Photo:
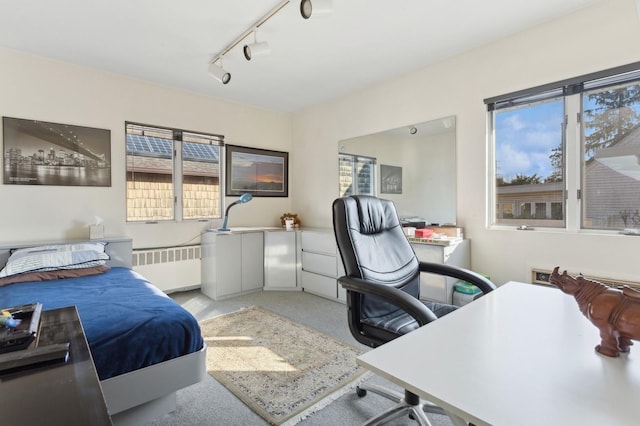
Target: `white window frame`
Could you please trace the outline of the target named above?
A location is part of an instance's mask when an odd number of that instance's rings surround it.
[[[546,231],[585,233],[601,233],[610,234],[619,233],[619,230],[592,228],[583,228],[582,219],[582,174],[584,169],[583,158],[582,124],[583,110],[582,93],[593,87],[608,87],[623,83],[634,83],[640,81],[640,61],[632,64],[573,78],[487,99],[487,134],[488,160],[486,226],[490,229],[513,229],[514,225],[495,223],[499,208],[496,187],[496,165],[494,111],[509,105],[526,104],[557,97],[564,98],[565,123],[563,132],[564,176],[564,227],[552,227],[536,226],[535,229],[542,229]]]
[[[128,133],[129,126],[167,131],[171,131],[173,136],[172,143],[172,163],[173,215],[173,219],[142,219],[138,220],[130,218],[127,211],[126,219],[127,223],[147,223],[195,221],[208,221],[222,217],[222,211],[224,180],[223,157],[224,159],[224,136],[200,132],[171,128],[162,126],[152,125],[130,122],[125,122],[125,139]],[[193,134],[199,136],[210,137],[212,141],[216,141],[219,148],[218,155],[219,168],[218,187],[218,203],[217,210],[218,214],[204,217],[192,218],[184,219],[183,192],[183,177],[184,179],[182,147],[183,141],[181,136],[185,133]],[[129,166],[127,161],[125,167],[125,172],[129,174]],[[129,153],[128,148],[125,143],[125,158]],[[129,191],[127,188],[125,194]],[[127,178],[124,182],[128,182]]]

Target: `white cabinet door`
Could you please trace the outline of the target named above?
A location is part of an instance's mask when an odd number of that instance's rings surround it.
[[[296,231],[270,231],[265,233],[264,252],[265,289],[295,289],[297,285]]]
[[[263,232],[255,232],[231,234],[222,234],[211,232],[205,232],[202,237],[202,284],[201,289],[202,293],[216,300],[244,293],[244,292],[260,290],[264,284],[263,237]]]
[[[241,233],[241,251],[242,263],[238,271],[241,275],[242,279],[241,290],[243,292],[261,289],[264,283],[264,265],[263,261],[264,253],[264,237],[262,232]]]
[[[215,297],[218,298],[241,292],[242,285],[242,260],[240,255],[242,246],[242,239],[240,234],[230,234],[226,235],[218,235],[216,238],[217,242],[216,247],[217,281],[217,285]]]
[[[204,232],[201,237],[201,275],[202,279],[201,288],[201,292],[211,298],[216,300],[217,276],[217,271],[216,244],[217,240],[215,234],[211,232]]]

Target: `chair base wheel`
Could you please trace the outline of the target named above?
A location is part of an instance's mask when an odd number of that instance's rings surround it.
[[[365,384],[361,387],[356,385],[356,394],[361,397],[365,395],[370,391],[388,399],[396,403],[396,404],[388,409],[384,412],[365,422],[362,426],[379,426],[387,424],[392,420],[400,417],[406,414],[412,420],[418,423],[419,426],[432,426],[424,412],[448,415],[443,409],[427,401],[423,401],[415,394],[405,389],[404,395],[397,392],[386,389],[374,384]]]

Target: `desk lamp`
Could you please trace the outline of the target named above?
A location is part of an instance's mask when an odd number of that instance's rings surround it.
[[[230,204],[227,208],[224,216],[222,226],[217,230],[220,231],[230,231],[230,230],[227,226],[229,211],[233,205],[246,203],[252,200],[252,195],[249,193],[243,193],[238,200]]]

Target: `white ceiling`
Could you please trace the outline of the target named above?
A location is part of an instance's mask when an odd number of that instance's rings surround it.
[[[241,103],[286,112],[290,112],[364,88],[577,10],[600,0],[333,0],[334,12],[327,17],[305,20],[299,15],[299,0],[293,0],[259,29],[257,41],[269,41],[271,54],[247,62],[242,55],[242,43],[225,56],[222,66],[232,74],[231,82],[224,86],[208,74],[208,63],[224,48],[278,4],[277,0],[0,0],[0,46],[11,48]]]

